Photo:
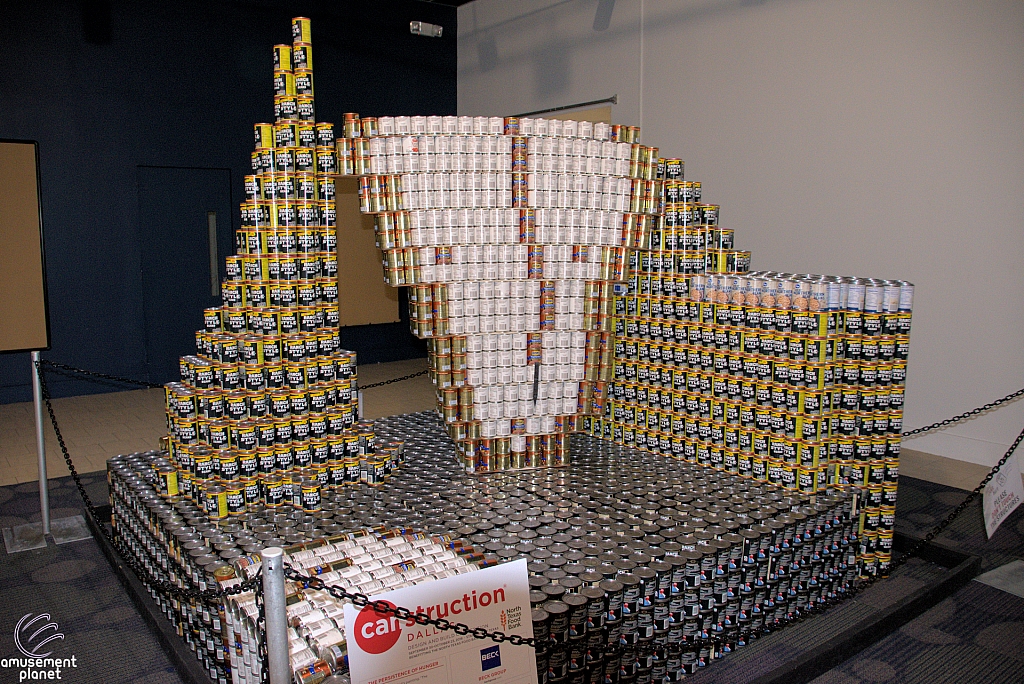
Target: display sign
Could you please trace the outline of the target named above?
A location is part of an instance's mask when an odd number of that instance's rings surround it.
[[[983,497],[983,510],[987,536],[991,538],[999,526],[1024,500],[1024,486],[1022,482],[1018,458],[1018,454],[1014,453],[1004,464],[985,487]]]
[[[347,603],[344,614],[352,683],[357,684],[464,684],[472,682],[511,684],[537,684],[535,652],[532,647],[480,639],[378,613],[369,607],[359,609]],[[533,636],[526,559],[386,593],[372,597],[436,618],[529,638]]]
[[[0,220],[0,327],[0,352],[47,350],[50,345],[45,263],[43,245],[41,199],[38,159],[38,145],[33,141],[0,139]]]

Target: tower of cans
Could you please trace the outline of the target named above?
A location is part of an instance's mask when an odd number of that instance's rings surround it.
[[[309,19],[297,18],[292,21],[293,44],[274,46],[274,123],[256,123],[251,175],[245,177],[246,200],[241,206],[241,226],[236,233],[236,254],[226,258],[226,277],[221,285],[222,306],[205,310],[205,329],[196,333],[196,354],[181,358],[181,381],[166,385],[171,470],[164,473],[164,488],[199,502],[213,520],[239,516],[256,507],[294,506],[310,511],[318,510],[323,489],[363,481],[377,484],[399,463],[398,445],[376,445],[371,424],[358,422],[356,354],[340,349],[338,296],[335,176],[338,170],[333,123],[315,122]]]
[[[857,493],[854,510],[860,514],[862,573],[886,572],[890,562],[913,288],[908,282],[769,272],[748,273],[751,253],[734,249],[732,231],[718,226],[719,206],[701,202],[701,183],[682,180],[682,162],[664,160],[666,201],[663,226],[650,234],[649,249],[633,251],[627,294],[615,299],[615,378],[601,394],[608,400],[583,422],[586,432],[627,445],[813,495],[834,488],[853,488]]]
[[[362,118],[346,114],[346,131],[362,135],[338,141],[342,168],[358,175],[361,210],[373,215],[387,283],[408,287],[412,333],[429,341],[430,365],[440,408],[468,473],[567,465],[570,434],[578,429],[578,417],[591,411],[596,387],[611,378],[613,284],[628,279],[628,249],[643,247],[663,212],[663,181],[657,179],[658,150],[637,144],[638,129],[583,122],[523,118],[432,116]]]

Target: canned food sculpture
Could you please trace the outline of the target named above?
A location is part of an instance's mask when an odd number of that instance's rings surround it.
[[[333,125],[315,121],[309,20],[295,18],[292,44],[274,46],[274,124],[258,124],[235,255],[227,257],[222,306],[207,310],[195,354],[181,358],[181,382],[167,384],[168,451],[119,456],[107,462],[115,534],[149,574],[188,590],[227,587],[256,572],[263,547],[286,546],[291,564],[330,582],[371,594],[518,558],[528,559],[539,681],[678,682],[770,630],[847,595],[857,575],[885,574],[890,560],[913,286],[906,282],[750,271],[750,253],[735,249],[732,231],[719,225],[720,206],[702,202],[702,183],[684,178],[684,163],[639,144],[639,128],[583,122],[487,117],[379,117],[346,116],[337,141]],[[427,340],[439,411],[358,422],[355,355],[339,349],[335,174],[359,174],[361,209],[373,215],[387,283],[408,287],[412,332]],[[218,684],[258,682],[261,669],[255,596],[243,593],[215,608],[152,591],[153,596]],[[325,592],[289,584],[289,651],[295,682],[317,682],[348,669],[340,604]]]
[[[638,129],[622,129],[623,140],[618,140],[619,127],[575,121],[481,117],[427,116],[364,118],[346,114],[346,138],[338,142],[342,169],[360,175],[360,209],[373,215],[387,283],[408,287],[412,333],[429,341],[431,373],[441,410],[468,473],[567,465],[568,434],[578,429],[580,416],[599,408],[612,370],[611,316],[614,285],[628,279],[628,251],[646,245],[650,232],[662,222],[664,181],[657,177],[658,150],[637,144]]]

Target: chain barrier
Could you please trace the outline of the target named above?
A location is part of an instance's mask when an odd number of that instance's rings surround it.
[[[459,635],[470,635],[477,639],[489,639],[498,643],[507,642],[513,645],[527,645],[533,647],[537,644],[535,639],[512,634],[508,635],[498,631],[490,632],[483,627],[471,628],[463,623],[450,621],[443,618],[433,618],[423,613],[415,613],[404,607],[396,607],[383,600],[372,601],[368,595],[357,592],[353,593],[335,585],[328,585],[320,579],[301,574],[286,564],[284,577],[300,582],[309,588],[326,591],[336,599],[349,601],[356,607],[369,607],[379,615],[389,615],[401,620],[412,620],[422,626],[433,626],[442,630],[450,630]]]
[[[82,500],[90,516],[96,521],[100,531],[106,539],[118,552],[122,560],[145,585],[161,594],[179,599],[192,600],[210,604],[222,603],[225,597],[242,593],[256,588],[259,583],[258,577],[238,584],[226,590],[214,589],[182,588],[153,575],[149,570],[135,560],[120,538],[108,531],[101,521],[96,508],[86,490],[69,453],[54,412],[42,362],[36,362],[35,369],[39,378],[44,402],[64,460]],[[191,585],[191,578],[175,564],[176,574]]]
[[[1024,430],[1022,430],[1002,457],[983,479],[945,519],[911,547],[904,556],[899,559],[899,565],[911,556],[916,554],[924,545],[931,542],[949,526],[973,501],[984,489],[994,476],[1013,454],[1024,439]],[[898,567],[894,560],[893,568]]]
[[[85,376],[111,382],[129,384],[158,389],[163,389],[164,385],[108,374],[85,370],[65,364],[53,362],[48,360],[41,360],[41,363],[51,371],[69,377]],[[363,390],[391,384],[407,380],[427,374],[430,369],[425,369],[421,371],[388,380],[369,384],[358,388]]]
[[[489,631],[484,628],[471,628],[465,624],[414,612],[381,600],[373,601],[368,595],[327,584],[317,578],[304,575],[286,565],[285,577],[310,588],[326,591],[336,599],[349,601],[356,607],[370,607],[377,613],[464,635],[470,635],[477,639],[536,647],[536,639]],[[260,583],[261,573],[227,590],[213,590],[183,589],[156,577],[134,560],[121,541],[100,525],[101,533],[118,551],[124,561],[147,586],[166,595],[212,603],[222,602],[225,597],[252,590],[259,610],[258,627],[262,683],[268,680],[266,656],[265,612]],[[44,365],[59,373],[67,375],[75,373],[105,380],[157,388],[161,385],[88,371],[48,361],[40,361],[35,364],[40,380],[43,398],[64,459],[82,499],[93,518],[99,520],[95,508],[82,483],[69,454],[53,410],[45,378]],[[894,572],[950,526],[969,506],[1013,454],[1024,439],[1023,429],[1005,454],[986,476],[946,518],[890,564],[889,575]],[[858,579],[846,590],[804,608],[793,620],[781,625],[767,625],[750,630],[750,639],[756,639],[809,616],[819,614],[867,589],[889,574]],[[901,434],[905,438],[945,427],[990,410],[1024,395],[1023,389],[955,417]],[[428,369],[419,372],[362,387],[367,389],[403,381],[426,374]],[[729,642],[730,637],[710,635],[702,641],[702,645],[721,646]]]
[[[407,380],[416,377],[424,375],[428,373],[430,369],[424,369],[424,370],[404,376],[385,381],[370,384],[362,386],[359,389],[363,390],[395,383]]]
[[[77,374],[118,383],[130,384],[152,388],[162,388],[165,386],[145,381],[137,380],[114,375],[90,371],[65,364],[54,362],[47,360],[40,360],[41,364],[50,370],[69,377],[73,377]]]
[[[261,683],[265,684],[269,682],[268,661],[268,653],[266,635],[266,619],[265,604],[263,599],[262,586],[260,590],[254,591],[254,598],[258,610],[258,614],[256,622],[256,634],[257,640],[256,649],[260,664],[260,679]],[[262,564],[259,571],[260,575],[262,571]]]
[[[901,436],[905,438],[911,437],[954,424],[988,411],[1010,401],[1024,395],[1024,388],[1002,398],[948,419],[943,420],[929,425],[902,433]]]

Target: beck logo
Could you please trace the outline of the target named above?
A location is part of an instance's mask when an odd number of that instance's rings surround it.
[[[500,652],[499,644],[483,649],[480,652],[482,672],[492,669],[501,665]]]
[[[377,613],[372,607],[366,606],[358,614],[355,621],[355,641],[364,652],[372,654],[380,654],[386,652],[397,643],[402,631],[401,621],[391,615]],[[394,605],[388,602],[393,609]]]

